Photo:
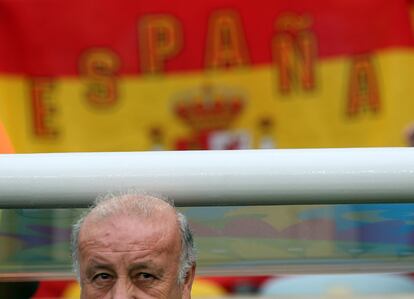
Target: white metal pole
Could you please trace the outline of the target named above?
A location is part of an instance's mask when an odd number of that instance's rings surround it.
[[[231,151],[133,152],[97,153],[31,154],[0,155],[0,208],[84,207],[90,204],[97,195],[109,192],[115,192],[133,188],[137,190],[164,194],[174,199],[178,206],[222,205],[327,204],[334,203],[395,202],[414,202],[414,148],[366,148],[360,149],[249,150]]]

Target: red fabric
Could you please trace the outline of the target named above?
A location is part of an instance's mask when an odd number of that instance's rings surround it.
[[[39,286],[37,291],[33,297],[31,298],[33,299],[37,299],[56,298],[60,298],[63,294],[65,290],[70,284],[74,282],[73,280],[63,280],[59,281],[43,281],[39,283]]]
[[[214,281],[216,283],[217,283],[226,289],[226,291],[230,293],[235,291],[239,286],[247,285],[251,286],[256,289],[257,289],[266,281],[271,278],[274,278],[274,276],[213,276],[211,277],[203,277],[203,279]]]
[[[318,53],[320,57],[338,56],[364,52],[369,52],[388,47],[404,47],[413,45],[409,3],[407,0],[316,0],[274,1],[222,0],[196,1],[180,0],[139,1],[135,0],[75,0],[67,1],[45,0],[0,0],[0,38],[2,42],[0,49],[0,72],[17,73],[40,76],[78,75],[79,57],[87,49],[97,47],[107,47],[119,55],[121,63],[119,74],[140,74],[138,35],[138,24],[142,17],[151,14],[168,14],[176,17],[182,28],[183,38],[183,48],[178,54],[167,61],[166,71],[184,71],[204,69],[207,43],[208,20],[212,13],[222,9],[230,9],[240,16],[248,49],[251,64],[267,64],[272,62],[271,44],[276,32],[275,23],[278,17],[287,13],[294,13],[300,15],[309,15],[312,20],[311,28],[318,40]]]

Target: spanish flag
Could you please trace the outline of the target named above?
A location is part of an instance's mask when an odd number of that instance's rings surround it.
[[[0,40],[0,117],[8,114],[6,126],[13,129],[12,136],[17,152],[106,151],[193,149],[281,148],[380,146],[404,146],[408,144],[406,134],[414,121],[414,67],[412,2],[408,0],[303,0],[287,1],[213,0],[192,2],[184,0],[139,1],[133,0],[80,0],[64,1],[46,0],[14,1],[0,0]]]

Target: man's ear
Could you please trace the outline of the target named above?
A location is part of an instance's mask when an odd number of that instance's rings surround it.
[[[190,269],[188,271],[186,275],[185,281],[183,287],[183,294],[182,298],[185,299],[189,299],[191,298],[191,294],[192,286],[195,276],[196,266],[195,262]]]

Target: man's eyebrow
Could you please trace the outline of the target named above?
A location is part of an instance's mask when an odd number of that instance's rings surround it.
[[[154,263],[150,261],[146,262],[141,262],[133,263],[128,266],[128,272],[131,272],[135,270],[152,270],[156,271],[159,275],[161,275],[165,272],[163,268]]]
[[[87,265],[87,273],[89,273],[95,270],[100,269],[104,269],[113,271],[113,265],[109,263],[105,262],[101,262],[96,260],[91,260]]]

